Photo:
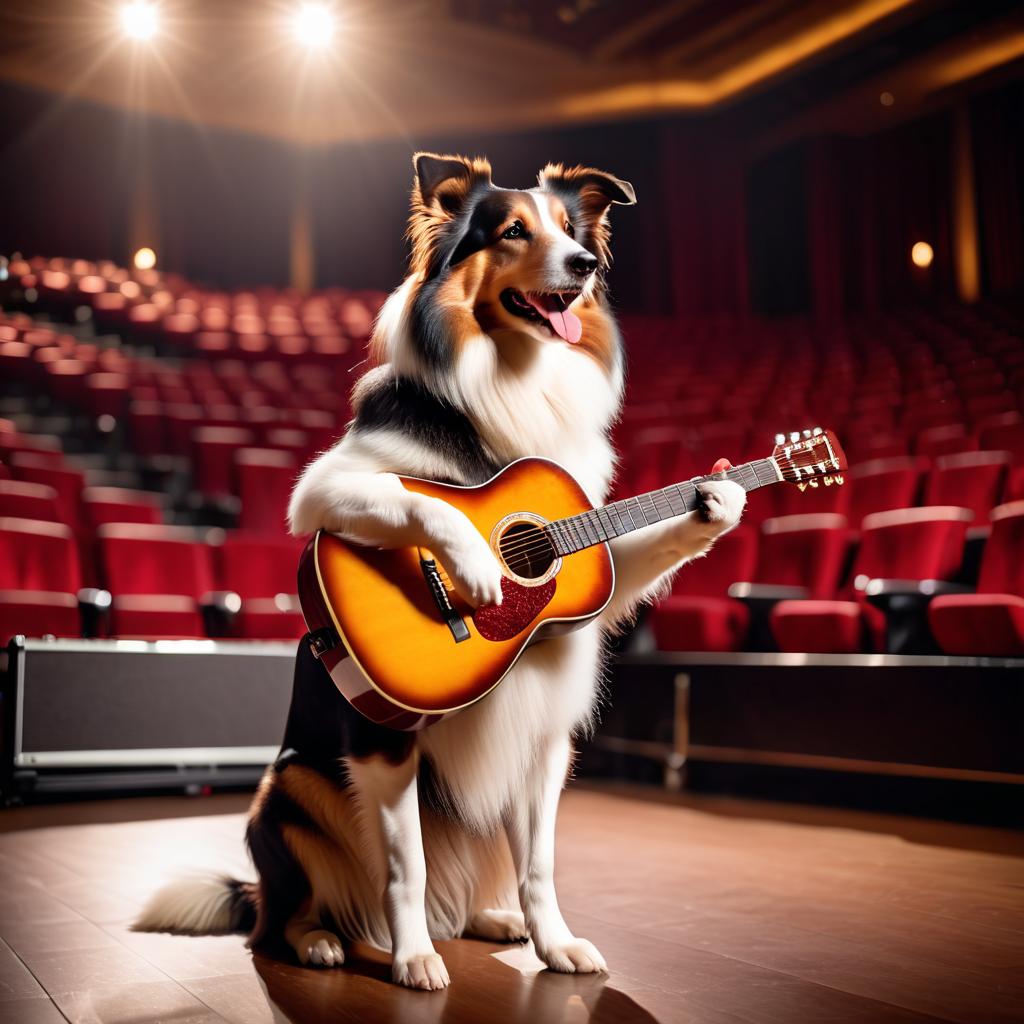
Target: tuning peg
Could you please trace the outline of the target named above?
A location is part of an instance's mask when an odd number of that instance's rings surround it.
[[[823,428],[819,427],[815,427],[813,430],[813,436],[819,436],[823,434]]]
[[[790,433],[789,438],[792,443],[797,443],[800,439],[800,431],[794,431]]]
[[[809,429],[805,429],[801,432],[803,433],[803,437],[807,439],[810,439],[811,435],[811,431]]]
[[[786,435],[783,433],[775,433],[775,445],[781,445],[785,444],[786,440]]]

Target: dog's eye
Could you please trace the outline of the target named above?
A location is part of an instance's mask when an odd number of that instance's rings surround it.
[[[564,229],[565,232],[570,238],[575,239],[575,230],[572,224],[568,220],[565,224]]]
[[[514,239],[523,237],[524,233],[524,229],[523,224],[517,220],[505,230],[502,235],[502,239]]]

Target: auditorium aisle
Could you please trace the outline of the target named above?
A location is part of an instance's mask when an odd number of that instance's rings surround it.
[[[558,874],[563,907],[574,930],[596,942],[610,963],[610,977],[561,976],[540,970],[530,948],[464,940],[439,943],[454,982],[445,993],[408,992],[389,984],[386,956],[367,949],[352,950],[345,970],[315,972],[249,955],[240,936],[195,939],[134,934],[126,927],[147,893],[176,870],[205,869],[250,876],[242,844],[246,798],[230,795],[201,799],[167,798],[14,809],[0,814],[0,1023],[23,1024],[58,1022],[233,1024],[352,1022],[648,1022],[700,1024],[790,1024],[794,1022],[1011,1022],[1024,1017],[1024,835],[886,816],[717,799],[674,798],[632,790],[573,787],[565,795],[559,821]]]

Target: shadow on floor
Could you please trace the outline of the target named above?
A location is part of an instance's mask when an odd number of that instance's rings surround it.
[[[510,953],[517,957],[519,949],[533,961],[527,947],[509,947],[465,940],[436,943],[446,962],[453,981],[448,989],[437,992],[410,991],[390,982],[390,955],[359,945],[351,950],[344,968],[319,970],[288,964],[258,955],[252,960],[277,1024],[312,1024],[358,1021],[362,1024],[456,1024],[492,1021],[513,1024],[659,1024],[655,1017],[624,993],[611,986],[607,975],[565,975],[545,970],[522,970],[503,961]]]

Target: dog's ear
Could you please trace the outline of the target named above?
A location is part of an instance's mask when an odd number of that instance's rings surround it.
[[[608,173],[592,168],[578,166],[567,169],[558,164],[549,164],[537,175],[541,188],[560,195],[569,194],[577,196],[585,213],[592,217],[601,217],[611,204],[632,205],[636,204],[636,196],[632,185]]]
[[[559,164],[549,164],[537,175],[541,189],[560,198],[574,226],[576,240],[597,256],[603,266],[607,267],[611,263],[610,234],[607,213],[610,204],[633,205],[637,200],[631,184],[597,169],[579,166],[567,168]]]
[[[470,193],[474,188],[491,183],[491,169],[488,161],[482,158],[469,159],[459,156],[438,155],[433,153],[419,152],[414,155],[415,182],[413,196],[413,214],[447,218],[457,216]]]

